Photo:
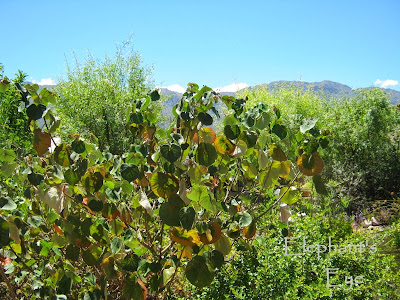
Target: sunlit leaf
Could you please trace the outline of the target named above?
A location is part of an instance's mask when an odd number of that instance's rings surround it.
[[[223,234],[222,234],[220,239],[214,244],[215,248],[215,250],[217,250],[223,254],[223,255],[227,255],[230,253],[231,249],[231,243],[229,239]]]
[[[150,179],[150,185],[153,192],[159,197],[166,198],[171,195],[177,193],[179,188],[179,182],[173,175],[165,173],[159,172],[158,172],[154,174],[153,173]]]
[[[99,172],[93,172],[89,170],[85,174],[82,178],[81,181],[85,188],[88,193],[93,193],[99,191],[103,184],[103,177],[101,173]]]
[[[9,149],[0,149],[0,161],[7,162],[9,162],[10,163],[14,161],[16,157],[16,153],[13,150]]]
[[[70,157],[69,149],[68,148],[66,144],[62,143],[55,148],[53,156],[55,161],[60,165],[64,167],[70,166],[72,164],[72,160]]]
[[[243,233],[244,237],[248,239],[252,239],[255,236],[256,232],[256,222],[254,218],[250,224],[250,225],[244,227],[243,229]]]
[[[233,153],[233,156],[236,157],[241,157],[245,155],[247,150],[247,145],[243,140],[239,140]]]
[[[313,128],[316,124],[318,120],[319,119],[310,119],[308,120],[303,120],[302,124],[300,126],[300,132],[304,134],[304,133]]]
[[[214,143],[217,151],[222,154],[230,155],[234,152],[235,148],[235,146],[227,137],[223,136],[218,136],[220,137],[217,137]]]
[[[275,144],[271,144],[269,151],[269,155],[275,160],[280,161],[285,161],[287,158],[286,154],[283,151],[279,146]]]
[[[294,204],[295,203],[299,200],[300,200],[300,194],[297,188],[293,186],[289,187],[284,187],[282,188],[280,194],[280,198],[283,194],[283,196],[281,199],[282,202],[287,204],[290,205]]]
[[[194,230],[190,230],[188,231],[183,228],[177,227],[173,227],[169,232],[170,239],[184,246],[192,247],[195,245],[199,245],[200,243],[200,239],[198,233]]]
[[[212,222],[214,221],[207,223],[207,227],[206,232],[200,235],[200,239],[203,244],[213,244],[217,242],[221,237],[221,226],[216,222]]]

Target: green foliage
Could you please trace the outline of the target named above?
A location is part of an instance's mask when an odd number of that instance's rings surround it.
[[[3,79],[3,65],[1,65],[0,74],[1,74],[0,93],[0,146],[4,148],[21,149],[25,149],[32,140],[32,133],[29,129],[29,119],[24,111],[26,103],[15,85],[10,85],[6,83],[10,81],[5,76]],[[18,75],[17,73],[16,78],[11,81],[22,85],[27,75],[20,70]]]
[[[386,234],[381,233],[377,236],[373,234],[353,232],[349,221],[345,217],[337,215],[333,219],[328,219],[321,214],[311,217],[293,218],[293,222],[290,226],[291,240],[289,254],[302,254],[298,257],[285,255],[285,241],[280,229],[281,223],[274,221],[268,221],[270,228],[265,230],[265,235],[258,236],[253,246],[249,249],[241,247],[240,243],[234,243],[234,254],[231,264],[226,264],[215,274],[215,278],[211,285],[201,290],[193,290],[190,294],[190,299],[397,299],[400,295],[400,284],[397,264],[393,255],[388,255],[382,247],[386,239]],[[307,245],[328,245],[330,236],[332,245],[346,245],[347,251],[335,252],[333,246],[331,252],[317,253],[303,253],[302,244],[303,236]],[[338,274],[331,277],[330,284],[345,284],[341,287],[327,287],[327,268],[338,268]],[[368,245],[376,245],[377,252],[367,246],[362,253],[353,250],[349,250],[348,245],[366,245],[368,240]],[[355,276],[362,276],[362,284],[354,285]],[[350,288],[350,276],[353,276],[353,284]],[[348,282],[346,286],[344,277],[348,275]]]
[[[68,66],[66,77],[59,82],[55,89],[60,96],[57,105],[58,112],[63,121],[63,138],[79,133],[82,137],[89,138],[91,134],[97,137],[101,151],[107,150],[114,154],[121,154],[127,151],[132,141],[130,131],[126,121],[130,111],[134,113],[137,108],[147,101],[146,96],[150,88],[150,69],[143,67],[140,55],[130,49],[129,42],[118,49],[114,57],[106,57],[100,61],[88,54],[86,60],[82,65],[75,57],[75,64]],[[153,101],[145,105],[157,106],[152,103],[158,99],[154,92],[149,96]],[[131,119],[131,124],[139,121],[132,120]],[[137,115],[142,116],[138,111]]]
[[[129,129],[126,136],[131,143],[128,151],[119,155],[100,150],[87,139],[77,136],[56,145],[55,149],[49,153],[49,140],[60,123],[52,114],[48,104],[57,98],[50,92],[39,93],[36,85],[19,88],[20,93],[37,107],[44,106],[44,113],[34,113],[35,117],[43,119],[46,127],[38,129],[38,121],[32,121],[30,129],[36,134],[32,145],[36,152],[22,159],[10,151],[2,151],[1,159],[11,165],[6,193],[0,213],[4,254],[12,260],[7,273],[25,294],[32,295],[33,299],[51,298],[61,293],[69,297],[95,297],[99,294],[114,297],[121,291],[128,298],[144,298],[150,293],[165,295],[173,293],[183,276],[196,287],[204,287],[211,283],[217,271],[223,267],[234,243],[239,242],[243,248],[250,248],[260,219],[280,202],[294,203],[300,199],[294,182],[304,173],[313,172],[319,146],[301,150],[314,159],[302,165],[293,163],[300,149],[286,155],[284,149],[287,138],[271,129],[278,124],[287,131],[277,109],[274,118],[266,105],[258,105],[249,110],[244,109],[245,101],[231,97],[222,97],[207,87],[189,84],[186,92],[173,110],[177,121],[167,129],[158,128],[154,122],[154,113],[150,101],[159,101],[158,92],[153,92],[143,100],[134,100],[135,104],[124,118]],[[218,136],[208,125],[213,122],[214,104],[221,99],[232,113],[223,122],[223,126],[232,125],[232,133],[236,138],[232,140],[224,135]],[[281,193],[271,193],[279,188]]]
[[[399,193],[400,188],[397,176],[400,170],[400,151],[398,143],[399,135],[400,115],[398,109],[390,104],[389,96],[380,88],[357,90],[354,98],[348,98],[344,97],[336,99],[314,91],[310,88],[304,92],[293,86],[283,86],[278,89],[271,91],[264,87],[254,88],[240,92],[239,96],[248,96],[247,106],[251,107],[261,102],[271,106],[280,107],[281,123],[277,123],[272,129],[278,136],[283,137],[285,133],[280,126],[287,126],[289,140],[303,143],[303,149],[305,150],[320,146],[322,158],[327,166],[321,174],[322,178],[331,179],[338,183],[334,190],[340,196],[349,196],[357,200],[374,199],[386,199],[391,197],[391,193]],[[302,136],[296,136],[298,127],[307,139],[302,141]],[[316,185],[321,192],[325,193],[317,180]]]

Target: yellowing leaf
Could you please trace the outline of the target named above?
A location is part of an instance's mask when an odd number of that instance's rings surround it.
[[[200,239],[203,244],[213,244],[217,242],[221,237],[222,233],[221,232],[221,226],[216,222],[212,222],[214,221],[207,223],[208,227],[205,233],[200,235]]]
[[[192,247],[196,245],[200,244],[200,239],[196,231],[192,230],[188,231],[182,228],[178,227],[172,227],[169,233],[170,239],[184,246]]]
[[[172,175],[167,173],[157,172],[151,176],[150,181],[151,190],[159,197],[166,198],[170,195],[175,194],[178,192],[179,187],[179,183],[177,179]]]
[[[33,144],[33,148],[35,149],[39,156],[43,156],[48,150],[51,145],[51,136],[49,133],[41,131],[40,129],[35,129],[34,131]]]
[[[223,136],[218,136],[220,137],[217,137],[214,143],[216,148],[219,153],[223,154],[230,155],[234,152],[235,148],[235,146],[227,137]]]
[[[283,151],[278,145],[274,144],[272,144],[269,150],[269,155],[275,160],[281,161],[285,161],[287,158],[286,154]]]
[[[323,167],[323,161],[321,157],[316,153],[311,154],[313,155],[308,154],[304,154],[299,157],[297,161],[297,165],[298,165],[300,171],[304,174],[309,176],[313,176],[317,175],[322,171]]]

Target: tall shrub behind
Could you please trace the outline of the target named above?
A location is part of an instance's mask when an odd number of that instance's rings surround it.
[[[67,122],[63,123],[66,134],[74,134],[78,132],[87,137],[92,133],[98,138],[100,149],[109,151],[114,154],[120,154],[128,150],[131,143],[129,129],[126,125],[126,120],[128,116],[129,107],[133,105],[133,100],[143,97],[151,87],[150,79],[151,70],[143,66],[140,55],[128,48],[129,43],[118,49],[114,57],[106,57],[102,60],[97,60],[89,53],[85,61],[82,65],[76,58],[73,66],[68,65],[66,78],[61,80],[56,90],[60,96],[57,106],[59,113]]]

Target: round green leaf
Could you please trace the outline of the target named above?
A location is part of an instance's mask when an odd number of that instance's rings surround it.
[[[258,136],[256,132],[252,131],[245,131],[244,134],[244,139],[248,147],[249,148],[250,148],[254,147],[257,142]]]
[[[113,239],[111,241],[110,248],[113,254],[118,253],[121,248],[122,248],[123,242],[121,238],[117,237],[113,237]]]
[[[214,272],[210,270],[210,269],[206,262],[207,262],[205,257],[201,256],[195,256],[192,260],[188,262],[185,272],[187,279],[194,285],[200,288],[207,286],[211,283],[214,277]]]
[[[79,260],[80,248],[71,244],[66,248],[66,253],[65,257],[68,259],[75,261]]]
[[[79,140],[74,140],[71,145],[72,150],[79,154],[85,152],[86,148],[85,143],[83,141]]]
[[[103,177],[101,173],[99,172],[97,172],[93,173],[89,171],[85,173],[85,174],[82,178],[82,182],[88,193],[93,193],[99,191],[103,184]]]
[[[130,121],[131,125],[133,123],[138,124],[142,124],[144,121],[143,115],[140,113],[132,113],[130,117]]]
[[[82,257],[84,261],[87,265],[92,266],[97,264],[97,258],[93,255],[89,249],[88,249],[84,251],[83,250]]]
[[[166,173],[158,172],[154,174],[153,174],[150,179],[150,185],[153,192],[159,197],[166,198],[171,195],[177,193],[179,189],[179,183],[177,179],[172,175]]]
[[[122,178],[130,182],[134,181],[135,180],[139,177],[139,168],[135,165],[129,164],[122,164],[121,167],[121,174]]]
[[[140,260],[140,258],[138,255],[134,254],[127,254],[122,262],[122,269],[129,272],[135,272],[138,268]]]
[[[88,207],[94,212],[98,212],[102,210],[103,206],[103,202],[100,200],[92,200],[88,203]]]
[[[217,157],[217,152],[215,148],[212,144],[206,143],[202,143],[198,146],[196,156],[196,160],[198,163],[207,167],[211,165],[216,161]]]
[[[169,161],[171,163],[173,163],[180,158],[181,154],[181,149],[179,145],[175,144],[170,144],[172,145],[165,144],[160,147],[160,151],[163,157]]]
[[[180,226],[180,211],[181,209],[184,205],[184,203],[178,195],[174,194],[169,197],[168,202],[165,202],[161,204],[159,211],[159,215],[161,219],[166,225],[173,226]]]
[[[238,222],[241,227],[248,226],[251,224],[252,220],[252,216],[247,212],[240,212],[236,214],[236,217]]]
[[[233,140],[239,137],[240,133],[240,127],[237,125],[226,125],[224,128],[224,133],[227,138]]]
[[[179,220],[182,227],[188,231],[191,230],[195,219],[195,210],[191,207],[182,207],[179,212]]]
[[[72,170],[73,169],[69,169],[64,172],[64,177],[68,184],[73,185],[77,184],[80,180],[81,177],[77,174],[78,173]]]
[[[209,258],[210,262],[212,267],[215,268],[219,268],[223,265],[224,261],[224,256],[221,252],[217,250],[214,250],[210,253]]]
[[[213,119],[212,116],[207,113],[201,112],[198,114],[198,118],[200,122],[202,122],[203,125],[211,125],[213,123]]]
[[[27,109],[26,112],[29,118],[33,120],[38,120],[42,118],[43,114],[47,107],[42,104],[37,105],[32,103]]]
[[[54,160],[60,165],[64,167],[71,165],[72,161],[69,155],[69,150],[67,146],[67,145],[62,143],[55,148],[53,158],[54,156]]]
[[[31,184],[36,186],[40,185],[40,183],[44,180],[44,176],[41,174],[36,173],[32,173],[27,175],[28,179]]]
[[[287,135],[287,129],[284,125],[276,124],[275,124],[272,129],[272,132],[278,136],[281,140],[284,139]]]

